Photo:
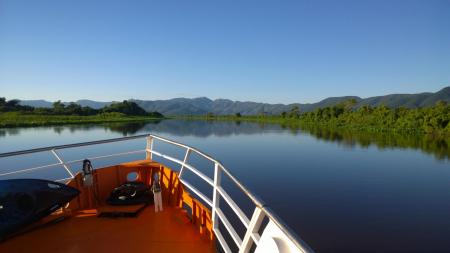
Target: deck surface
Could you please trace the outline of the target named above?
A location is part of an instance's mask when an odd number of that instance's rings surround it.
[[[12,238],[0,244],[0,252],[63,252],[70,253],[81,252],[85,253],[92,252],[188,252],[215,252],[213,242],[204,238],[193,225],[181,209],[173,207],[165,207],[163,212],[154,213],[154,206],[149,206],[142,211],[137,218],[97,218],[94,210],[74,216],[55,224],[46,226]]]

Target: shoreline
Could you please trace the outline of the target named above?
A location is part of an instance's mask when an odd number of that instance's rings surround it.
[[[309,121],[298,118],[285,118],[278,116],[241,116],[239,117],[231,115],[217,116],[212,117],[204,116],[168,116],[160,118],[145,116],[133,116],[105,117],[97,115],[91,116],[63,115],[57,115],[9,114],[0,114],[0,128],[32,127],[47,126],[73,125],[82,124],[122,123],[147,122],[165,120],[171,119],[188,120],[215,121],[242,122],[250,122],[262,124],[277,124],[283,127],[293,129],[318,128],[324,128],[348,131],[354,131],[372,133],[394,133],[420,135],[428,135],[447,138],[450,137],[450,132],[446,131],[442,131],[426,132],[420,129],[395,128],[391,128],[384,126],[379,126],[363,125],[355,123],[351,123],[343,125],[331,121],[325,122]]]
[[[78,124],[91,124],[114,123],[119,123],[146,122],[162,120],[167,119],[166,117],[162,118],[158,118],[145,116],[134,116],[112,117],[90,116],[83,116],[61,115],[15,115],[13,118],[9,115],[4,115],[0,114],[0,128],[32,127],[45,126],[75,125]]]
[[[426,132],[419,129],[395,128],[391,128],[383,126],[372,126],[368,125],[352,124],[341,125],[331,121],[325,122],[309,121],[303,120],[300,118],[295,119],[291,118],[284,118],[277,116],[245,116],[237,117],[232,115],[230,116],[216,116],[212,117],[200,116],[178,116],[173,118],[177,119],[190,120],[217,121],[242,122],[251,122],[263,124],[267,123],[272,124],[278,124],[284,127],[292,129],[319,128],[340,130],[343,131],[354,131],[372,133],[394,133],[401,134],[422,135],[426,135],[439,137],[450,138],[450,132],[446,131],[442,131]]]

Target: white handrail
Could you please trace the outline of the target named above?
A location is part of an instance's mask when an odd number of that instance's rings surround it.
[[[246,228],[250,225],[250,221],[248,218],[241,209],[234,201],[226,192],[223,188],[219,186],[217,189],[221,196],[225,199],[232,209],[236,214]]]
[[[113,157],[120,156],[128,155],[133,154],[143,153],[146,151],[144,150],[133,150],[135,151],[130,151],[126,152],[118,153],[107,155],[93,157],[89,157],[84,159],[70,160],[72,161],[65,162],[65,164],[72,164],[81,162],[86,159],[92,160],[96,160],[101,159]]]
[[[69,168],[68,165],[67,166],[63,160],[62,160],[58,154],[55,149],[52,149],[51,151],[52,153],[57,159],[60,163],[65,169],[72,178],[74,177],[74,175]]]
[[[284,234],[297,248],[303,252],[313,252],[313,250],[289,229],[271,210],[266,204],[253,194],[222,165],[219,161],[195,148],[181,143],[158,136],[150,134],[141,135],[104,140],[56,146],[4,153],[0,153],[0,158],[42,152],[49,151],[58,159],[59,163],[46,165],[37,167],[2,173],[0,177],[13,174],[24,173],[54,166],[62,166],[71,177],[55,180],[58,181],[65,181],[75,177],[68,165],[82,161],[85,159],[75,160],[65,162],[62,158],[56,151],[58,150],[84,146],[95,145],[145,138],[147,141],[145,149],[88,158],[92,160],[141,153],[146,153],[146,158],[151,159],[155,155],[178,164],[181,166],[179,178],[183,185],[211,207],[212,213],[212,222],[213,230],[220,245],[225,252],[231,252],[228,242],[223,237],[218,225],[220,220],[238,248],[240,252],[248,253],[252,243],[259,244],[260,236],[257,232],[261,224],[261,221],[266,217],[278,227]],[[221,185],[221,180],[222,174],[226,175],[253,203],[255,207],[253,216],[250,220],[232,198]],[[181,177],[184,169],[188,169],[208,184],[213,187],[213,199],[211,200],[191,184]],[[214,163],[214,178],[212,179],[207,176],[188,162],[189,156],[193,151],[202,157]],[[231,208],[245,227],[246,231],[244,238],[241,239],[225,214],[219,207],[219,199],[223,199]],[[154,150],[155,140],[157,140],[187,149],[183,161],[173,157]]]
[[[0,178],[1,177],[9,175],[18,174],[32,171],[39,170],[46,168],[59,166],[62,164],[60,163],[55,163],[53,164],[45,165],[36,167],[28,168],[29,169],[24,169],[8,172],[7,172],[0,174]]]

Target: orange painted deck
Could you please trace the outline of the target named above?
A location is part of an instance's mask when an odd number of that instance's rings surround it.
[[[70,253],[81,252],[85,253],[92,252],[176,252],[215,252],[212,241],[201,236],[197,229],[193,226],[186,213],[175,207],[166,207],[163,212],[154,213],[153,206],[149,206],[136,218],[98,218],[95,213],[71,217],[58,223],[41,228],[10,239],[0,245],[0,252],[63,252]]]
[[[211,212],[185,190],[176,173],[160,164],[149,160],[142,160],[94,170],[95,185],[91,188],[82,186],[82,179],[80,173],[67,184],[77,188],[82,192],[79,196],[70,202],[67,208],[44,219],[46,221],[63,216],[68,217],[57,223],[40,227],[0,242],[0,252],[66,252],[70,253],[81,252],[197,252],[216,252],[211,223]],[[131,172],[135,172],[139,174],[138,181],[152,185],[154,173],[159,174],[162,190],[164,211],[155,213],[153,205],[148,206],[136,217],[129,218],[125,217],[113,218],[97,217],[98,210],[102,210],[114,208],[106,205],[104,201],[113,189],[126,181],[126,175]],[[182,209],[183,204],[190,207],[189,216],[186,210]]]

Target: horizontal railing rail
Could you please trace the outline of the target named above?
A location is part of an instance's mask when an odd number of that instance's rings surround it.
[[[193,147],[165,138],[152,134],[134,135],[133,136],[79,143],[65,145],[61,145],[18,151],[4,153],[0,153],[0,158],[10,157],[43,152],[50,152],[59,162],[46,165],[0,173],[0,179],[5,176],[36,171],[51,167],[62,166],[69,176],[55,181],[66,181],[71,179],[75,176],[70,167],[70,165],[81,162],[85,159],[65,161],[57,151],[60,150],[80,147],[126,141],[146,138],[146,148],[137,150],[87,158],[92,160],[129,155],[134,154],[145,153],[147,159],[153,159],[153,156],[157,156],[180,165],[181,166],[178,176],[183,185],[197,196],[205,203],[211,207],[213,230],[217,240],[225,252],[232,252],[230,248],[229,243],[222,234],[219,228],[219,222],[220,220],[240,252],[249,252],[253,243],[258,245],[261,237],[258,232],[264,218],[267,218],[277,226],[282,232],[297,248],[299,252],[313,252],[311,248],[304,242],[258,197],[250,191],[217,160],[211,156]],[[248,218],[236,201],[232,198],[222,186],[221,181],[222,174],[228,177],[235,186],[250,199],[254,206],[253,216]],[[189,163],[189,156],[194,153],[208,160],[214,164],[214,178],[209,177]],[[189,170],[206,183],[213,188],[213,198],[211,199],[189,182],[183,178],[183,174],[184,170]],[[155,140],[185,149],[185,155],[183,161],[155,150],[154,145]],[[227,203],[246,229],[244,237],[241,238],[227,216],[219,206],[221,198]]]
[[[94,145],[111,143],[136,139],[141,139],[146,137],[150,135],[147,134],[142,134],[144,135],[138,135],[123,137],[109,139],[87,142],[76,143],[72,144],[60,145],[37,148],[25,150],[16,151],[12,152],[0,153],[0,158],[4,157],[8,157],[20,155],[29,154],[47,151],[65,149],[79,147]]]

